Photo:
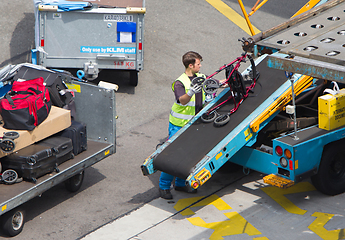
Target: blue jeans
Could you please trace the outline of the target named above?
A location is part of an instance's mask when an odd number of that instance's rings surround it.
[[[174,178],[175,177],[171,175],[164,172],[161,172],[160,178],[159,181],[159,185],[160,189],[165,190],[170,189],[171,184]],[[169,122],[169,138],[171,138],[176,132],[182,128],[174,125]],[[175,186],[181,187],[185,186],[185,180],[180,178],[176,177],[175,182]]]

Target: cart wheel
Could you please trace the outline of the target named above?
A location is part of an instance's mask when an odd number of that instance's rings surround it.
[[[1,150],[6,153],[8,153],[13,151],[15,147],[15,144],[13,140],[9,139],[5,139],[1,141]]]
[[[213,122],[215,120],[218,115],[216,112],[217,111],[212,111],[212,112],[208,114],[206,113],[202,114],[201,119],[203,122],[208,123]]]
[[[10,184],[12,184],[16,182],[18,178],[18,176],[17,172],[11,169],[7,169],[9,170],[5,170],[2,174],[2,179],[5,183]]]
[[[79,190],[82,184],[84,177],[84,171],[83,171],[78,174],[72,177],[65,181],[65,186],[67,190],[71,192],[75,192]]]
[[[220,127],[226,125],[230,120],[230,115],[228,114],[223,114],[225,115],[221,115],[217,117],[214,121],[214,125],[217,127]]]
[[[2,226],[5,233],[6,234],[11,237],[13,237],[17,235],[22,231],[24,224],[24,215],[25,215],[23,210],[15,209],[5,214],[4,215],[1,219],[2,219]]]
[[[12,140],[17,138],[19,137],[19,133],[14,131],[9,131],[11,132],[4,132],[3,137],[6,138],[12,139]]]
[[[218,81],[217,81],[213,79],[208,79],[204,81],[203,85],[203,89],[206,94],[210,94],[211,95],[217,92],[218,87],[219,89],[219,85]]]
[[[324,149],[319,167],[318,173],[311,177],[312,182],[316,189],[323,193],[327,195],[336,195],[345,192],[345,149],[343,148],[345,141],[338,141],[324,147]]]
[[[205,80],[205,78],[203,77],[196,77],[191,80],[192,85],[202,85]]]
[[[138,71],[130,71],[130,80],[129,84],[132,86],[136,87],[138,84]]]

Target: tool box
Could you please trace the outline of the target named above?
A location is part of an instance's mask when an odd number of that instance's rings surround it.
[[[327,130],[332,130],[334,129],[345,125],[345,89],[341,89],[338,93],[334,94],[327,94],[319,97],[318,100],[318,107],[319,111],[318,114],[319,128]]]

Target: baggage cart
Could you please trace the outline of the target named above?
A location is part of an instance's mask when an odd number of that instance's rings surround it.
[[[12,236],[18,235],[22,231],[25,220],[25,212],[20,205],[39,195],[59,184],[64,182],[67,190],[74,192],[80,189],[84,175],[84,170],[89,167],[107,157],[115,153],[115,127],[115,90],[109,89],[77,81],[72,80],[66,85],[75,90],[76,113],[75,120],[83,122],[87,125],[87,150],[80,153],[71,159],[59,165],[59,172],[53,172],[37,179],[36,183],[24,181],[10,185],[4,184],[0,184],[0,216],[2,227],[7,235]],[[108,122],[103,120],[108,118]]]
[[[89,5],[81,10],[75,10],[71,11],[61,10],[58,5],[38,5],[36,12],[36,25],[35,29],[36,39],[36,48],[33,52],[33,62],[48,68],[79,69],[76,76],[90,80],[97,79],[99,71],[106,69],[121,70],[128,71],[130,76],[129,83],[133,86],[137,86],[138,82],[138,72],[144,69],[143,61],[144,51],[144,17],[146,10],[144,0],[132,0],[128,1],[120,0],[101,0],[96,2],[88,1]]]

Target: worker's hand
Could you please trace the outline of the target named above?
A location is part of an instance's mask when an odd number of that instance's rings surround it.
[[[188,90],[187,95],[191,97],[195,94],[201,91],[201,87],[203,86],[196,84],[194,85],[195,86],[191,85],[189,91]]]

